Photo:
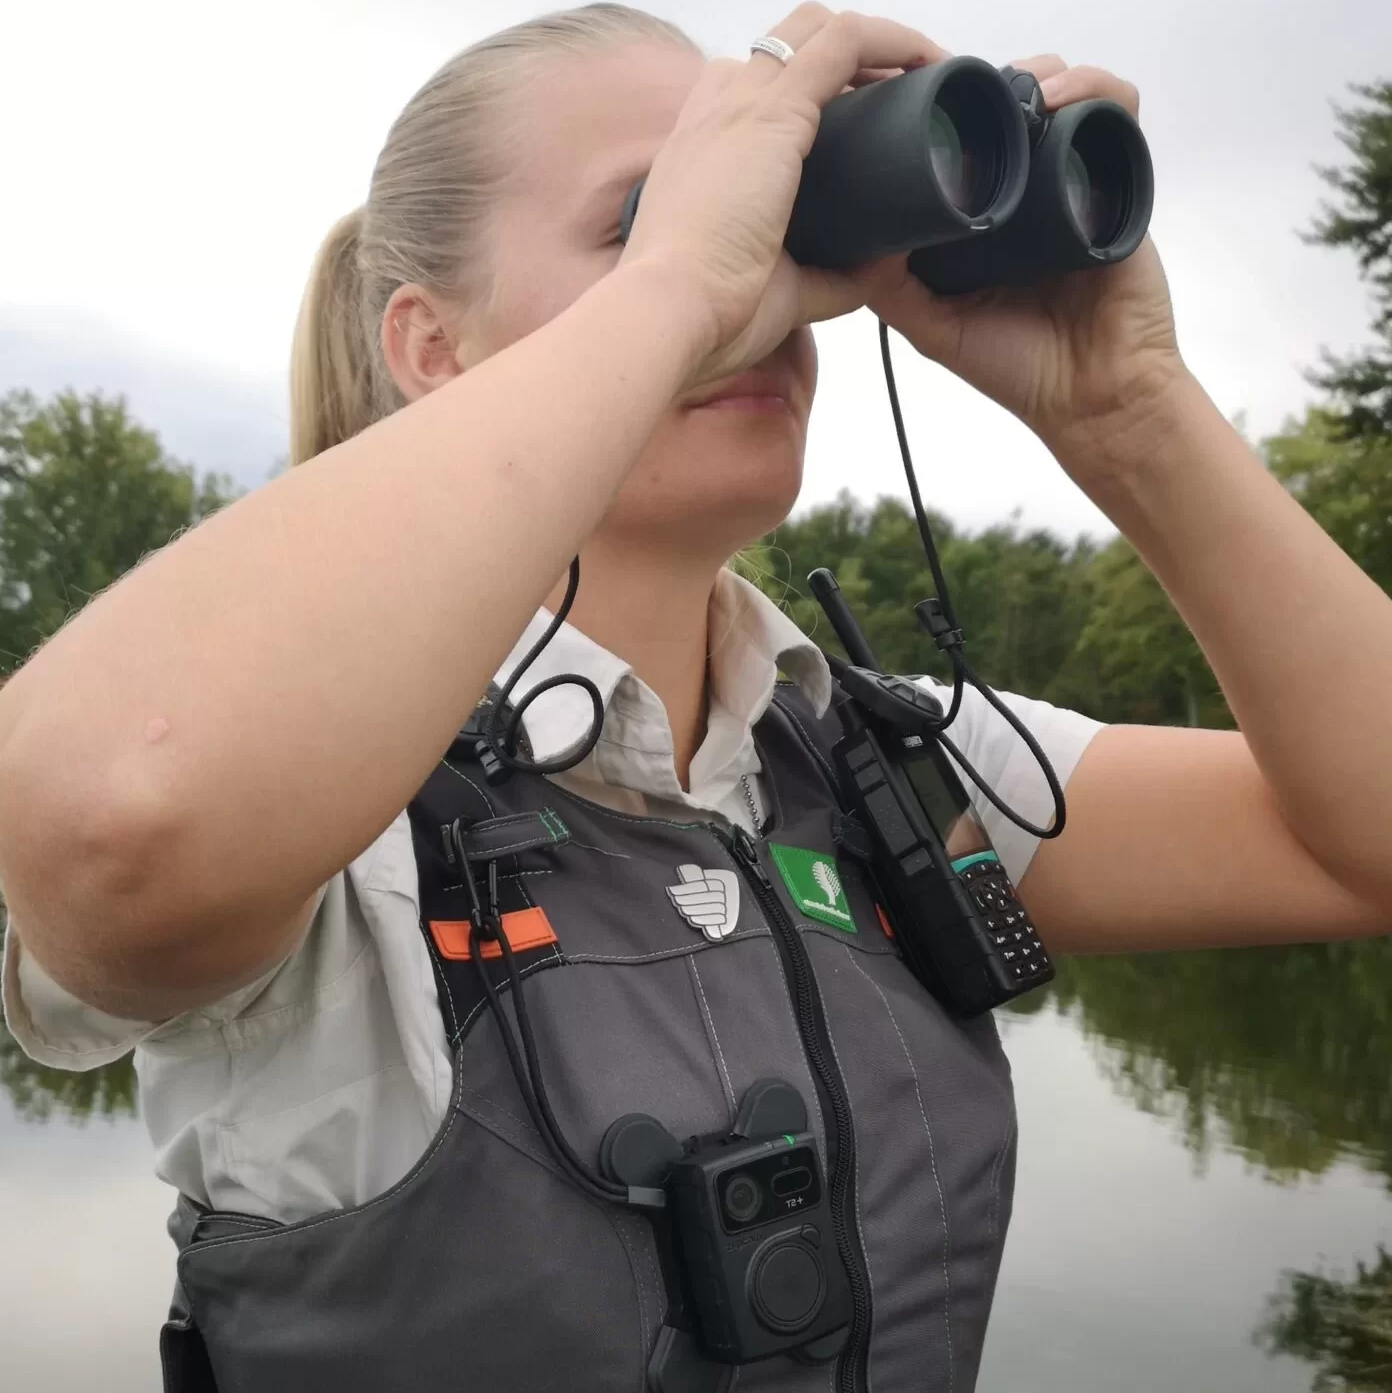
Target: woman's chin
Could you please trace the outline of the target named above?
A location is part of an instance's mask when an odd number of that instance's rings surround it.
[[[688,408],[664,422],[624,485],[604,529],[624,533],[630,540],[690,552],[694,544],[725,556],[782,523],[797,499],[802,480],[806,417],[776,399],[733,397],[705,406]]]

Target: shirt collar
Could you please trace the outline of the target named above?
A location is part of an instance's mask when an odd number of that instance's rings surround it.
[[[771,701],[778,669],[784,671],[821,716],[831,702],[832,678],[823,653],[771,599],[729,569],[721,568],[713,588],[708,616],[709,666],[712,720],[735,721],[749,729],[762,717]],[[607,715],[613,703],[640,690],[651,695],[629,664],[566,622],[519,679],[510,696],[514,706],[541,682],[564,673],[587,677],[598,689]],[[591,699],[581,687],[565,685],[543,694],[523,713],[523,725],[535,760],[546,762],[578,744],[594,720]],[[554,617],[543,607],[533,618],[493,680],[500,688]]]

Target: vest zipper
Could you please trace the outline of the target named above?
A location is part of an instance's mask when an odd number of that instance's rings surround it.
[[[844,1082],[837,1066],[811,964],[798,932],[789,919],[759,858],[754,839],[740,826],[734,825],[718,829],[721,841],[726,841],[770,924],[785,969],[799,1034],[814,1075],[825,1112],[833,1122],[832,1134],[828,1137],[831,1217],[838,1248],[848,1276],[853,1305],[851,1325],[846,1344],[838,1358],[837,1393],[857,1393],[865,1387],[870,1308],[868,1276],[858,1231],[849,1217],[855,1180],[855,1137]]]

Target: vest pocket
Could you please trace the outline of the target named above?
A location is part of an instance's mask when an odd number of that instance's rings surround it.
[[[278,1221],[264,1217],[232,1211],[212,1210],[205,1209],[200,1212],[193,1226],[189,1242],[194,1244],[215,1239],[240,1236],[277,1229],[284,1226]]]

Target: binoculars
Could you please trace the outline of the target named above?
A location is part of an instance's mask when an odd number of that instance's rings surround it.
[[[785,242],[789,254],[801,265],[840,270],[885,256],[909,253],[909,269],[932,290],[948,295],[1033,281],[1123,260],[1138,248],[1147,231],[1153,206],[1153,170],[1147,145],[1136,121],[1123,107],[1104,99],[1082,101],[1048,113],[1036,78],[1008,67],[998,70],[976,57],[956,57],[844,93],[827,104],[804,168]],[[628,194],[620,221],[626,241],[642,193],[641,181]]]

